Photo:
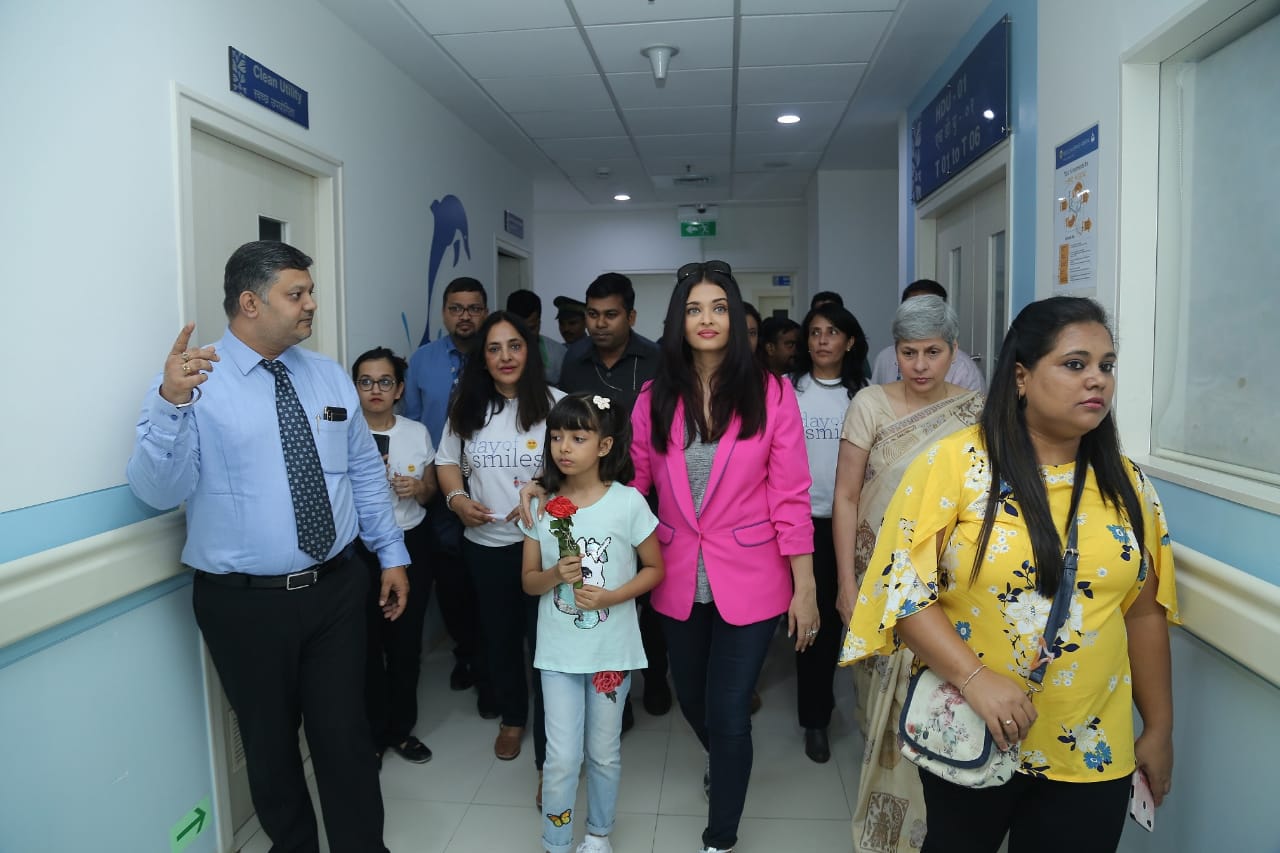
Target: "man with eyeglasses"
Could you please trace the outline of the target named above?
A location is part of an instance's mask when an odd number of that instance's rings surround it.
[[[659,350],[657,344],[634,332],[636,317],[634,288],[629,278],[615,271],[598,276],[586,290],[586,326],[590,345],[577,344],[569,348],[560,372],[560,387],[568,393],[587,392],[609,396],[630,411],[645,383],[653,379],[658,368]],[[649,667],[645,670],[643,702],[646,711],[655,716],[667,713],[673,701],[667,681],[667,651],[660,624],[645,595],[640,598],[640,629]],[[629,698],[623,716],[623,731],[635,724]]]
[[[486,293],[482,284],[473,277],[458,277],[448,284],[442,297],[444,335],[418,349],[410,358],[402,401],[403,415],[420,422],[427,428],[435,447],[439,448],[450,400],[466,359],[476,350],[478,329],[488,314]],[[443,497],[439,493],[427,503],[427,510],[439,608],[454,644],[455,665],[450,676],[450,689],[461,691],[476,685],[480,688],[479,709],[482,717],[496,716],[496,703],[489,694],[486,679],[480,666],[481,658],[476,630],[476,599],[461,558],[462,525],[457,516],[446,508]]]

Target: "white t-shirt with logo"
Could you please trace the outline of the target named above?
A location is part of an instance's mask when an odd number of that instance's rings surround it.
[[[376,435],[385,435],[389,437],[388,475],[399,475],[422,479],[427,466],[431,465],[436,455],[428,431],[421,423],[404,417],[396,416],[392,428],[386,431],[370,430]],[[392,489],[392,499],[396,521],[401,530],[409,530],[418,526],[426,516],[426,508],[413,497],[397,498],[388,479],[388,487]]]
[[[572,586],[560,583],[539,599],[538,630],[534,666],[539,669],[570,673],[591,673],[608,670],[644,669],[648,666],[640,634],[634,599],[597,611],[582,611],[575,606]],[[638,573],[635,548],[657,529],[657,521],[643,496],[633,488],[614,482],[600,499],[588,507],[580,508],[573,516],[572,534],[583,556],[583,582],[614,590],[630,581]],[[540,543],[544,569],[559,561],[559,544],[549,525],[555,519],[547,513],[526,534]]]
[[[816,380],[810,375],[804,375],[796,385],[796,394],[801,413],[812,483],[810,491],[812,516],[816,518],[830,518],[832,513],[835,477],[842,426],[846,412],[851,401],[846,388],[833,379],[834,386],[823,384],[829,380]]]
[[[508,522],[503,519],[519,504],[519,490],[542,470],[546,421],[538,421],[527,431],[521,431],[517,416],[516,400],[506,400],[502,407],[492,412],[486,424],[468,439],[460,441],[447,420],[436,458],[436,465],[460,465],[463,453],[470,470],[468,490],[472,499],[488,507],[497,519],[490,523],[465,529],[464,537],[476,544],[491,547],[501,547],[522,542],[523,534],[515,520]],[[553,404],[565,396],[563,392],[550,387]]]

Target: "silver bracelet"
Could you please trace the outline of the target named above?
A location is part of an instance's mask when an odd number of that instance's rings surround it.
[[[965,695],[964,691],[972,680],[983,670],[989,668],[984,664],[980,664],[980,666],[973,671],[963,682],[959,687],[962,696]]]
[[[198,385],[192,388],[192,393],[191,397],[187,402],[178,404],[172,404],[174,407],[179,409],[189,407],[199,400],[202,395],[202,393]]]
[[[470,497],[465,489],[456,489],[447,493],[445,498],[446,508],[452,511],[452,500],[459,496],[463,496]]]

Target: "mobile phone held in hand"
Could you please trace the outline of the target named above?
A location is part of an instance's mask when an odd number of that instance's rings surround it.
[[[1154,799],[1147,778],[1141,769],[1136,769],[1131,778],[1131,794],[1129,806],[1129,815],[1135,822],[1148,831],[1153,831],[1154,827],[1155,808]]]

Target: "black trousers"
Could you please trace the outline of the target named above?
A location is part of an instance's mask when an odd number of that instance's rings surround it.
[[[665,684],[668,671],[668,655],[666,639],[661,617],[651,605],[649,592],[637,597],[638,620],[642,643],[649,666],[644,671],[644,691],[649,691],[652,685]]]
[[[193,597],[195,617],[241,729],[252,800],[263,828],[272,841],[272,853],[319,853],[317,823],[305,780],[298,740],[299,724],[305,726],[331,853],[383,853],[383,807],[377,767],[363,703],[366,633],[365,597],[368,578],[362,562],[352,556],[318,583],[301,590],[235,588],[195,578]]]
[[[927,811],[927,835],[921,853],[996,853],[1007,832],[1009,838],[1008,853],[1066,853],[1116,851],[1123,830],[1130,790],[1130,777],[1100,782],[1061,782],[1016,773],[1008,783],[994,788],[975,789],[959,786],[919,769]]]
[[[843,631],[836,605],[838,585],[831,518],[815,518],[813,565],[820,624],[819,632],[814,642],[806,651],[795,653],[797,678],[797,706],[799,723],[802,728],[825,728],[829,725],[834,706],[833,678],[838,659]]]
[[[378,603],[382,571],[377,557],[357,539],[357,549],[369,573],[369,589],[366,602],[368,636],[365,686],[366,706],[374,746],[379,750],[403,743],[412,733],[418,717],[417,691],[420,678],[424,623],[431,592],[431,567],[428,561],[428,539],[425,522],[405,532],[405,541],[411,561],[408,571],[410,591],[406,608],[396,621],[387,621]]]
[[[541,769],[545,761],[546,745],[541,679],[532,669],[537,637],[538,598],[524,593],[521,583],[523,542],[501,547],[487,547],[463,540],[463,552],[475,588],[481,625],[480,633],[485,649],[486,667],[503,725],[524,727],[529,725],[530,683],[532,683],[533,729],[536,768]]]
[[[453,652],[456,660],[473,668],[473,674],[477,683],[484,684],[484,678],[475,593],[461,552],[462,524],[456,515],[446,508],[442,494],[438,494],[428,502],[428,516],[420,526],[427,537],[430,571],[429,582],[435,585],[438,607],[448,633],[454,644]]]

